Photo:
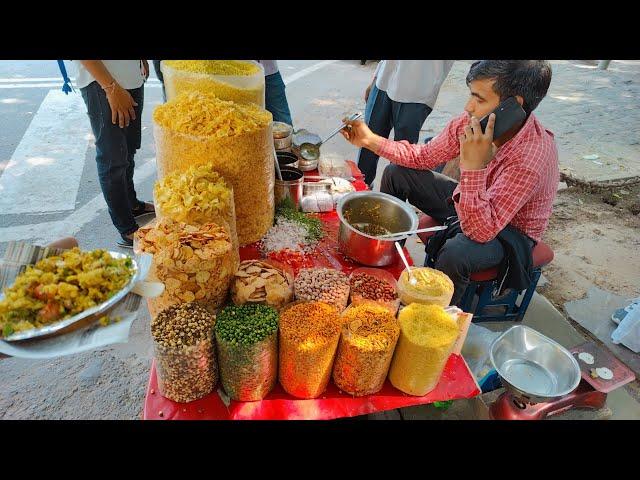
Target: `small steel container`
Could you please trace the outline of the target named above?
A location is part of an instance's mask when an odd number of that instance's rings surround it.
[[[273,132],[274,146],[276,150],[283,150],[290,149],[292,145],[293,141],[293,130],[292,126],[286,123],[282,122],[273,122]]]
[[[281,167],[281,174],[283,179],[279,180],[276,174],[274,189],[275,204],[277,205],[284,200],[288,198],[293,202],[295,206],[299,209],[303,190],[303,179],[304,175],[302,171],[296,168],[287,166],[288,167]]]
[[[397,261],[397,252],[393,242],[407,238],[407,235],[382,239],[361,232],[352,226],[344,217],[347,212],[352,223],[376,223],[391,232],[399,232],[417,229],[418,223],[418,218],[414,210],[405,202],[385,193],[368,191],[348,193],[340,199],[337,206],[337,212],[340,222],[338,242],[341,253],[364,265],[378,267],[385,266]]]
[[[298,162],[298,157],[294,154],[290,152],[281,151],[277,151],[276,153],[278,161],[280,168],[287,167],[291,167],[298,168],[299,163]]]

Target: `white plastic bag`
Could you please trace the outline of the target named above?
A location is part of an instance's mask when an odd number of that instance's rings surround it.
[[[621,322],[617,328],[613,331],[611,336],[613,343],[624,345],[636,353],[640,353],[640,305],[634,305]]]
[[[481,379],[493,368],[490,358],[490,347],[494,340],[500,336],[502,332],[494,332],[484,327],[471,323],[467,335],[466,339],[461,352],[471,371],[477,379]]]

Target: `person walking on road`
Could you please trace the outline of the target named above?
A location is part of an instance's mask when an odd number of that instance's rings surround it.
[[[441,86],[452,67],[454,60],[382,60],[378,65],[372,81],[365,91],[365,122],[374,134],[387,138],[393,128],[395,141],[406,140],[414,144],[418,141],[420,129],[431,112],[435,103]],[[379,157],[376,153],[366,149],[360,149],[357,162],[360,170],[365,176],[365,181],[371,189],[375,179]]]
[[[126,248],[133,248],[133,234],[139,228],[136,220],[139,216],[155,213],[153,204],[138,200],[133,181],[134,167],[134,155],[141,145],[141,119],[144,97],[144,83],[150,74],[147,60],[80,60],[75,62],[78,67],[77,84],[87,108],[92,130],[95,138],[96,158],[99,180],[112,222],[120,235],[117,245]]]
[[[273,121],[277,121],[286,123],[292,126],[292,119],[285,91],[286,87],[279,71],[278,65],[276,60],[257,60],[263,66],[265,73],[265,109],[272,113],[273,117]]]

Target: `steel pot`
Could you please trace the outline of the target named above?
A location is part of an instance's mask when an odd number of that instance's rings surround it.
[[[407,235],[382,239],[364,233],[356,229],[345,219],[346,214],[352,223],[375,223],[385,228],[390,232],[398,232],[417,229],[418,223],[418,217],[410,205],[390,195],[381,192],[363,191],[346,194],[340,199],[337,206],[337,212],[340,222],[338,240],[340,251],[360,264],[377,267],[385,266],[397,261],[397,252],[393,242],[408,238]]]

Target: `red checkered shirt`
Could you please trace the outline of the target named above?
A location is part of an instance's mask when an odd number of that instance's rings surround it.
[[[499,148],[491,162],[482,170],[461,170],[460,181],[453,194],[454,203],[464,234],[475,241],[483,243],[494,239],[500,231],[510,224],[536,241],[540,240],[548,224],[559,180],[558,155],[553,133],[545,129],[531,113],[520,131],[511,139]],[[471,118],[465,113],[449,122],[442,132],[426,144],[413,145],[406,141],[395,142],[385,139],[376,153],[395,164],[413,169],[428,170],[459,156],[460,150],[458,139]]]

